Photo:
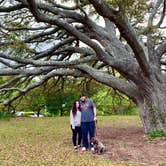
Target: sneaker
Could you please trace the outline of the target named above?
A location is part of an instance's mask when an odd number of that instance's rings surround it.
[[[77,145],[78,148],[82,147],[80,146],[82,145]]]
[[[74,150],[77,151],[77,146],[74,146]]]
[[[86,148],[84,147],[82,147],[82,151],[86,151]]]
[[[94,151],[94,147],[91,147],[91,151]]]

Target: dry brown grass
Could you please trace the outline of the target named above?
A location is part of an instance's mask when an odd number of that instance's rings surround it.
[[[69,117],[47,118],[16,118],[9,121],[0,121],[0,165],[5,166],[110,166],[117,165],[122,166],[124,165],[129,166],[133,166],[142,164],[147,165],[156,164],[154,165],[164,164],[166,157],[166,150],[166,146],[165,141],[157,139],[151,142],[147,138],[143,133],[140,121],[139,122],[138,117],[134,116],[135,117],[127,116],[123,117],[117,116],[111,117],[99,117],[97,125],[98,137],[107,145],[107,150],[106,154],[102,155],[94,155],[89,151],[83,152],[79,151],[74,153],[71,141],[71,132],[69,122]],[[149,152],[151,151],[153,155]]]

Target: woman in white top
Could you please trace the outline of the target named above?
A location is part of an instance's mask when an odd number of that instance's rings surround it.
[[[70,112],[70,121],[72,132],[72,140],[74,147],[75,150],[77,150],[79,146],[80,148],[81,144],[82,137],[81,126],[81,113],[79,107],[79,102],[77,101],[76,100],[73,104],[72,108]]]

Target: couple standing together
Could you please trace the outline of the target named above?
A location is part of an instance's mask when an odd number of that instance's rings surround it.
[[[90,137],[90,141],[95,135],[95,121],[97,120],[96,117],[96,108],[94,104],[91,100],[87,99],[86,95],[82,94],[81,93],[80,100],[81,101],[75,101],[70,112],[70,121],[72,132],[72,140],[74,147],[74,148],[76,151],[78,147],[81,147],[81,140],[82,142],[82,151],[84,151],[88,149],[90,147],[93,152],[94,150],[92,143],[91,145],[89,139]],[[89,134],[89,138],[88,136]]]

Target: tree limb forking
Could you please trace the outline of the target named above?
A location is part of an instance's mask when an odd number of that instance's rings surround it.
[[[146,58],[145,52],[144,51],[138,39],[134,30],[129,23],[127,17],[126,18],[124,14],[123,16],[117,11],[115,11],[109,7],[108,7],[104,4],[102,0],[89,0],[92,4],[98,13],[102,16],[109,19],[114,22],[117,27],[118,27],[121,34],[127,41],[131,47],[140,66],[144,74],[148,76],[150,71],[150,67]]]
[[[113,88],[122,92],[134,100],[136,92],[137,93],[138,93],[135,87],[130,83],[128,83],[113,76],[107,74],[101,71],[96,70],[86,65],[78,65],[74,67],[77,69],[67,69],[69,70],[61,69],[57,69],[53,70],[44,76],[43,77],[40,81],[28,86],[24,89],[16,89],[19,90],[18,94],[13,97],[13,98],[3,101],[5,105],[9,104],[13,101],[17,99],[32,89],[33,89],[41,85],[45,82],[52,77],[59,76],[69,76],[82,77],[86,77],[95,79],[98,81],[110,86],[110,84]],[[3,89],[0,91],[9,90],[13,90],[13,88],[9,88],[7,89]],[[11,82],[14,81],[13,79]],[[19,78],[14,78],[17,79]],[[5,87],[7,86],[2,86]]]
[[[60,27],[63,27],[66,31],[75,36],[80,40],[92,48],[93,48],[96,53],[96,54],[99,58],[100,59],[102,60],[104,57],[104,56],[108,56],[106,54],[97,43],[92,41],[90,38],[74,28],[75,27],[70,26],[67,22],[61,20],[55,19],[48,17],[40,12],[38,11],[37,6],[34,0],[28,0],[29,6],[31,11],[37,20],[42,22],[51,23]]]
[[[110,65],[115,65],[110,61],[114,60],[105,52],[104,52],[102,48],[97,43],[93,41],[87,36],[76,29],[68,24],[67,22],[60,20],[55,19],[48,17],[40,12],[38,11],[36,11],[34,14],[33,11],[37,10],[37,5],[34,0],[29,0],[28,3],[30,3],[30,7],[32,12],[38,21],[50,23],[57,25],[55,26],[63,27],[66,31],[75,36],[81,41],[88,45],[89,46],[96,52],[96,57],[97,55],[98,59],[104,62],[109,64]],[[92,26],[93,26],[93,23],[89,24]]]
[[[125,94],[131,98],[131,99],[135,99],[136,94],[138,93],[136,87],[135,88],[134,84],[128,82],[121,79],[117,78],[114,76],[110,74],[108,74],[102,71],[98,71],[98,70],[88,66],[89,65],[77,65],[76,68],[87,73],[89,75],[94,79],[107,85],[112,87],[112,88],[121,92],[124,94]]]
[[[16,95],[9,99],[4,100],[6,101],[1,100],[0,102],[4,104],[5,105],[7,105],[12,104],[10,103],[14,101],[29,91],[41,85],[45,82],[49,80],[51,78],[55,76],[65,76],[63,75],[69,76],[69,75],[78,77],[82,76],[87,77],[89,76],[85,74],[83,74],[78,70],[66,70],[60,69],[58,70],[54,70],[50,72],[48,72],[45,76],[44,75],[42,79],[39,80],[41,81],[39,81],[27,86],[25,89],[19,89],[19,93],[16,94]],[[13,88],[10,89],[10,88],[7,90],[13,90]]]
[[[56,67],[57,65],[57,67],[72,66],[77,64],[84,63],[92,61],[97,60],[96,56],[85,57],[81,59],[77,59],[70,61],[50,61],[52,60],[48,61],[36,60],[21,58],[10,56],[5,55],[7,54],[0,53],[0,57],[7,59],[23,64],[30,65],[31,63],[31,65],[40,67],[41,66],[48,66],[46,67],[52,66]],[[1,58],[0,60],[1,62]]]

